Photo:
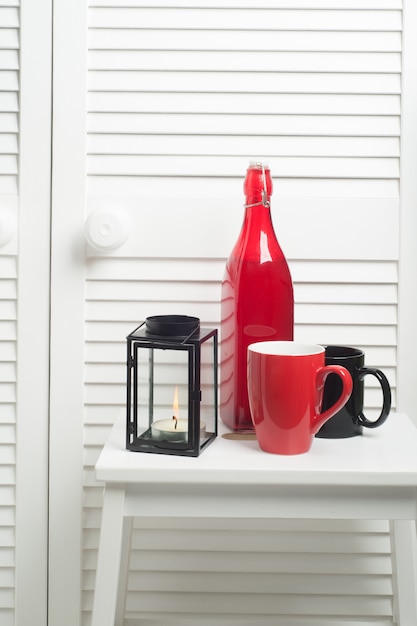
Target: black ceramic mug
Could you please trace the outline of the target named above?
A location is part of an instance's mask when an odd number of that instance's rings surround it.
[[[325,347],[325,365],[339,365],[344,367],[350,372],[353,383],[353,390],[350,398],[343,408],[324,424],[315,437],[328,438],[345,438],[363,434],[363,427],[374,428],[381,426],[386,420],[391,408],[391,391],[389,383],[384,373],[378,369],[365,367],[364,363],[365,357],[363,350],[351,347],[330,345]],[[382,409],[378,418],[372,421],[367,419],[364,414],[364,377],[370,374],[377,379],[381,386],[383,397]],[[325,383],[323,398],[322,412],[331,406],[340,395],[341,391],[341,384],[338,376],[330,374]]]

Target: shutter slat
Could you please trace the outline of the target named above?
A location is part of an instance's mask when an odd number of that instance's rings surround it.
[[[93,51],[101,50],[146,50],[148,54],[161,50],[178,50],[203,51],[209,49],[216,51],[242,50],[242,57],[248,56],[252,52],[258,52],[258,60],[266,56],[263,50],[278,51],[330,51],[343,52],[347,50],[354,52],[374,52],[378,51],[401,52],[401,35],[399,30],[388,28],[382,32],[374,31],[337,31],[303,30],[249,31],[245,30],[233,32],[221,29],[221,12],[217,12],[218,29],[203,31],[198,39],[195,33],[183,30],[175,30],[159,29],[161,24],[156,24],[154,30],[93,30],[89,38],[89,49]],[[196,30],[206,27],[203,16],[201,16]],[[229,60],[225,54],[224,70],[229,69]],[[298,19],[296,11],[294,19]]]
[[[233,157],[221,156],[201,156],[197,159],[193,156],[175,155],[175,159],[169,156],[137,155],[128,157],[124,155],[97,155],[87,159],[88,175],[134,176],[138,174],[150,176],[157,176],[162,169],[167,176],[183,176],[185,171],[190,176],[202,176],[211,174],[213,176],[237,176],[238,172],[237,160]],[[397,179],[399,175],[399,160],[394,158],[360,158],[352,159],[340,157],[339,158],[278,157],[263,152],[264,156],[268,158],[271,167],[280,172],[280,176],[286,178],[307,176],[334,178],[390,178]],[[16,161],[10,157],[5,166],[12,172],[17,171]],[[248,152],[246,159],[251,158]]]
[[[200,29],[203,23],[205,29],[244,30],[255,30],[259,31],[278,30],[305,31],[316,30],[357,31],[402,31],[401,11],[390,10],[386,11],[352,10],[324,10],[320,9],[297,11],[281,8],[274,10],[249,8],[245,10],[206,8],[183,9],[179,7],[167,7],[162,11],[150,8],[90,8],[90,25],[97,29],[108,28],[143,29],[181,29],[186,22],[188,29]]]
[[[147,135],[168,136],[173,134],[184,135],[205,135],[216,134],[222,136],[226,135],[259,136],[275,136],[276,141],[281,137],[291,136],[296,142],[300,136],[307,139],[310,135],[328,137],[335,136],[339,139],[343,137],[349,138],[362,137],[400,137],[399,118],[381,115],[369,116],[350,116],[346,115],[318,116],[307,115],[295,116],[288,115],[254,116],[243,114],[237,115],[233,114],[218,116],[208,113],[201,115],[190,113],[162,114],[146,113],[124,113],[110,112],[89,114],[90,129],[93,142],[95,134],[111,135],[116,134],[137,134],[139,139],[146,139]]]
[[[255,8],[262,9],[266,8],[283,9],[345,9],[373,9],[377,10],[388,9],[401,9],[402,5],[401,0],[258,0],[255,6],[253,0],[218,0],[210,3],[211,8],[237,8],[241,9],[248,8]],[[203,8],[207,8],[207,0],[181,0],[180,7]],[[123,0],[123,7],[133,7],[137,8],[142,7],[149,8],[149,0]],[[115,4],[114,0],[90,0],[89,5],[92,7],[106,7],[115,8]],[[173,0],[158,0],[158,6],[162,8],[172,8],[173,4]],[[15,5],[18,0],[11,0],[7,5]]]
[[[287,158],[304,156],[323,157],[346,157],[377,158],[398,157],[400,152],[399,138],[393,137],[379,138],[359,137],[265,137],[261,138],[242,136],[190,135],[186,136],[172,135],[163,137],[146,135],[142,137],[132,134],[117,134],[99,135],[95,134],[89,137],[88,153],[95,156],[102,155],[107,157],[144,154],[157,156],[161,151],[163,145],[164,154],[175,155],[199,155],[203,152],[207,155],[218,155],[220,143],[223,147],[223,152],[230,155],[246,156],[250,154],[256,154],[261,145],[263,154],[267,155],[282,156]]]
[[[299,94],[249,94],[185,93],[174,93],[167,94],[155,93],[104,93],[92,92],[89,99],[89,110],[100,112],[133,112],[184,113],[249,114],[256,110],[258,115],[264,114],[275,115],[285,114],[300,115],[306,114],[327,115],[400,115],[400,98],[396,95],[355,95],[311,94],[307,96]]]
[[[89,50],[89,67],[93,73],[89,81],[93,81],[94,71],[182,71],[257,72],[261,67],[263,72],[306,72],[311,71],[318,72],[401,73],[401,50],[395,46],[394,50],[388,52],[385,48],[379,52],[372,50],[367,50],[365,55],[361,50],[349,50],[346,46],[330,50],[331,54],[323,49],[323,44],[316,50],[295,49],[289,52],[287,48],[280,51],[276,46],[280,44],[275,42],[273,49],[267,53],[257,50],[246,51],[247,41],[243,50],[232,50],[218,54],[205,50],[183,51],[182,47],[178,50],[164,51],[165,40],[161,37],[158,50],[132,50],[124,51],[122,47],[115,50]],[[294,46],[293,40],[288,45]]]

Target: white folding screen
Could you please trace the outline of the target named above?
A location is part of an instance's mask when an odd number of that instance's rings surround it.
[[[100,208],[129,215],[130,239],[118,250],[105,253],[87,249],[85,296],[85,507],[83,599],[84,623],[89,624],[100,519],[101,489],[94,481],[93,465],[118,411],[123,409],[125,397],[125,335],[149,314],[172,312],[198,315],[206,325],[220,323],[220,286],[225,260],[238,233],[242,217],[242,181],[249,159],[256,157],[268,160],[274,180],[273,219],[292,271],[296,301],[296,339],[365,347],[368,363],[384,368],[392,384],[395,403],[399,240],[402,9],[400,1],[227,1],[212,6],[206,2],[123,2],[91,0],[88,7],[87,144],[87,214]],[[236,532],[224,521],[196,526],[184,519],[177,525],[136,522],[126,616],[148,618],[154,611],[160,618],[201,620],[214,611],[217,625],[228,615],[258,624],[273,613],[272,623],[333,623],[340,618],[356,624],[368,618],[381,625],[390,624],[393,607],[386,522],[347,524],[342,521],[287,526],[272,524],[265,544],[257,539],[256,529],[236,520]],[[380,395],[373,385],[365,394],[370,413],[375,412]],[[269,575],[270,588],[260,601],[255,591]]]

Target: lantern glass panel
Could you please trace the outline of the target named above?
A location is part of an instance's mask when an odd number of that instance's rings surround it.
[[[200,385],[201,391],[200,414],[200,423],[205,426],[206,435],[217,432],[217,376],[216,349],[213,336],[201,344],[201,378]]]
[[[142,437],[149,428],[151,439],[173,441],[188,441],[189,395],[188,390],[188,372],[189,350],[167,350],[154,347],[150,348],[136,347],[136,359],[138,376],[136,386],[137,408],[137,435]]]

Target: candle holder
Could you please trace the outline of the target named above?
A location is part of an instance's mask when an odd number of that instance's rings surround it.
[[[218,413],[217,391],[218,349],[218,329],[202,329],[198,318],[180,315],[150,316],[127,336],[127,417],[126,448],[131,451],[196,457],[217,435]]]

